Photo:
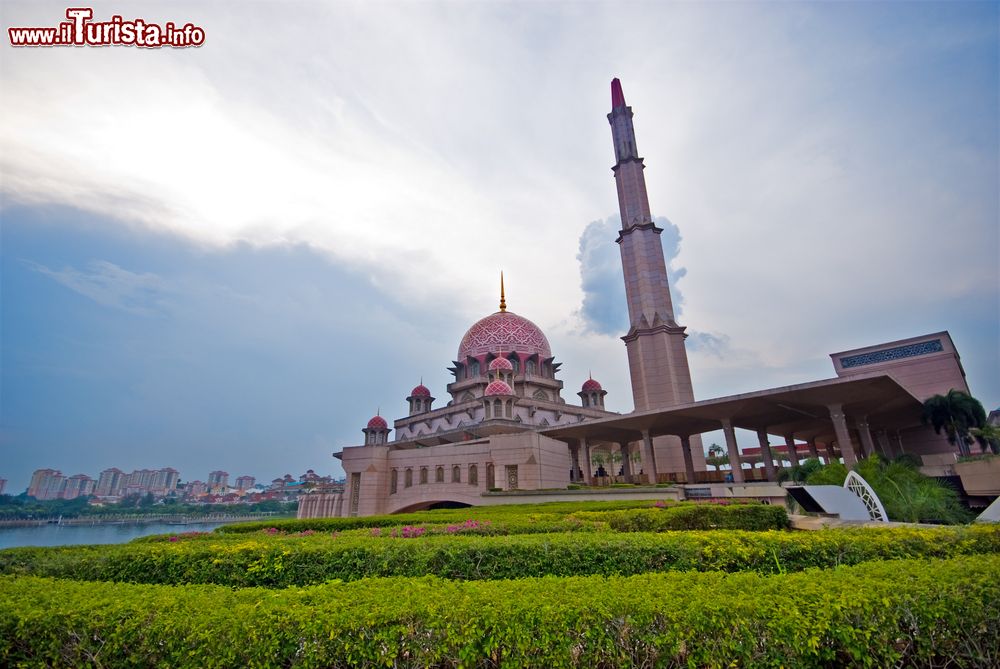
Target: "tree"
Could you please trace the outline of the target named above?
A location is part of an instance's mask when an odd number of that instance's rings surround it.
[[[986,413],[980,401],[961,391],[950,389],[946,395],[935,395],[927,399],[924,403],[921,420],[924,425],[931,425],[939,436],[944,431],[948,442],[953,445],[958,445],[961,455],[966,456],[970,454],[969,447],[973,440],[969,430],[983,427],[986,423]]]
[[[980,445],[981,449],[985,453],[988,449],[995,454],[1000,454],[1000,426],[990,425],[987,424],[980,427],[970,429],[970,433]]]

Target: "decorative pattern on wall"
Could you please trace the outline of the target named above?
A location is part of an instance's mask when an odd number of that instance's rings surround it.
[[[943,351],[943,346],[940,339],[928,341],[861,354],[840,358],[841,368],[850,368],[872,364],[881,363]]]
[[[529,320],[507,311],[492,314],[475,323],[466,333],[461,342],[458,354],[460,362],[468,357],[475,357],[500,351],[538,354],[543,358],[551,357],[550,347],[546,337],[538,327]]]

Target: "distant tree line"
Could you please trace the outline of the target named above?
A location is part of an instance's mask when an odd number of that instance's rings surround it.
[[[0,495],[0,520],[15,520],[61,516],[66,518],[110,516],[123,514],[199,516],[218,513],[241,514],[264,513],[271,512],[283,515],[293,515],[297,508],[297,502],[288,502],[269,500],[248,504],[199,504],[185,503],[169,497],[159,501],[151,495],[128,495],[116,503],[92,506],[86,496],[73,499],[38,500],[23,493],[18,495]]]

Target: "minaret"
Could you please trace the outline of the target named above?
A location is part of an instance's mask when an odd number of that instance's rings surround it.
[[[620,245],[630,323],[629,332],[624,336],[629,362],[635,409],[639,410],[668,407],[693,401],[693,391],[684,341],[686,329],[675,322],[662,247],[659,236],[663,231],[652,222],[643,171],[643,160],[637,152],[631,107],[626,106],[620,82],[616,77],[611,83],[612,111],[607,116],[612,129],[616,161],[613,168],[619,200],[622,228],[616,241]]]

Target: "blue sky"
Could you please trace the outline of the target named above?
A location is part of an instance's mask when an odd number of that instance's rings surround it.
[[[442,403],[448,366],[468,325],[495,309],[497,273],[504,268],[510,308],[543,327],[562,366],[568,401],[590,370],[609,391],[609,409],[631,411],[624,347],[621,274],[614,242],[617,219],[608,113],[610,78],[620,76],[634,117],[654,214],[661,221],[699,399],[832,376],[828,353],[947,328],[959,348],[972,390],[992,409],[1000,405],[998,3],[476,3],[258,3],[104,4],[94,14],[196,23],[206,28],[206,46],[184,50],[2,48],[0,130],[2,297],[0,476],[20,491],[36,467],[97,474],[101,469],[175,466],[188,481],[219,468],[264,479],[307,469],[340,474],[330,452],[359,441],[361,427],[378,408],[390,419],[405,411],[405,395],[422,378]],[[56,25],[66,5],[8,2],[0,10],[3,26]]]

